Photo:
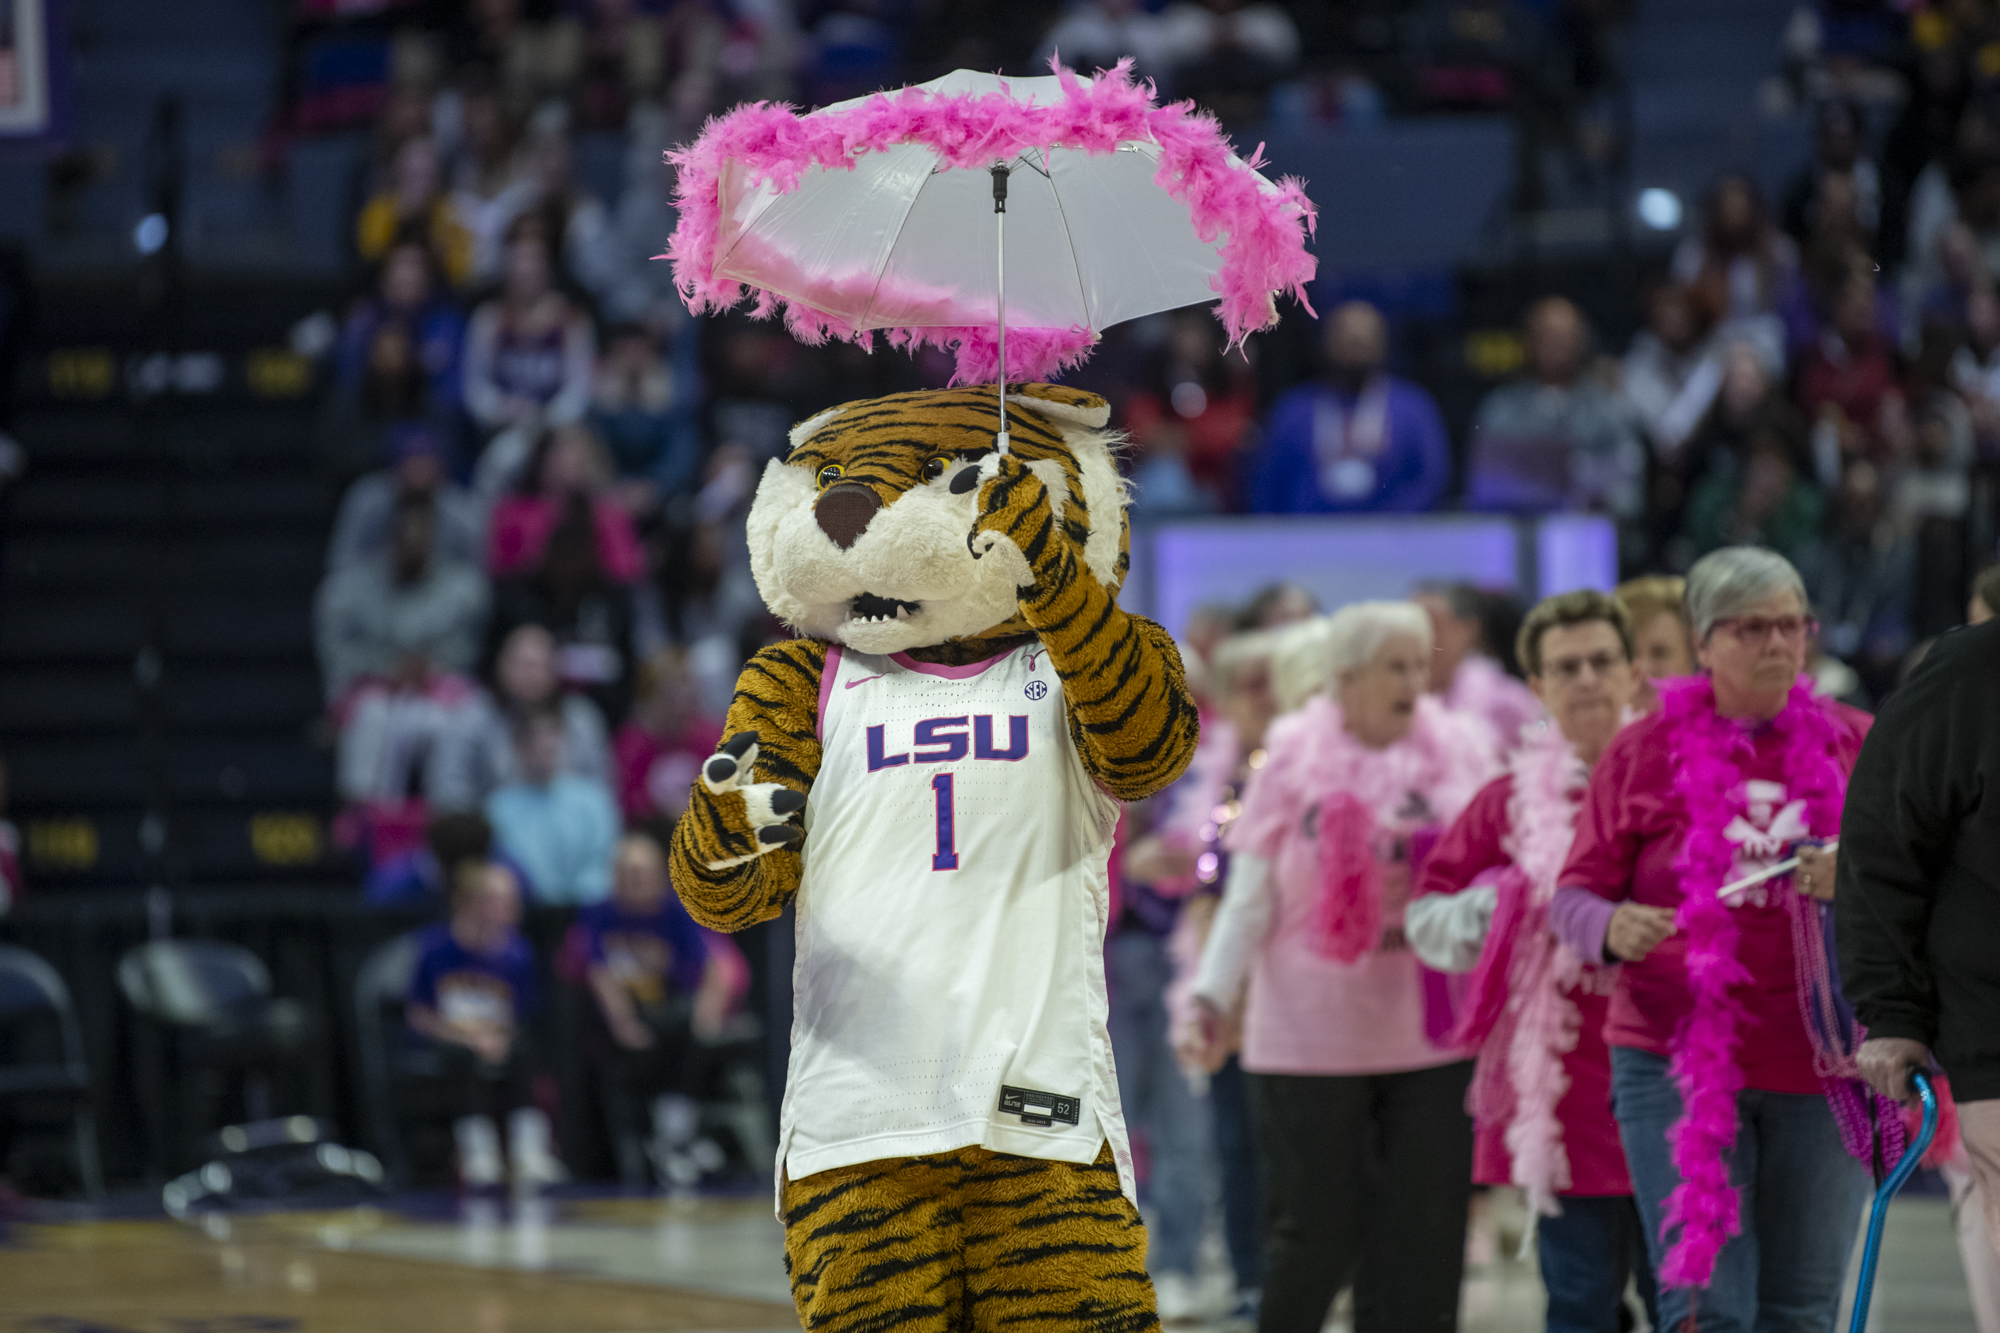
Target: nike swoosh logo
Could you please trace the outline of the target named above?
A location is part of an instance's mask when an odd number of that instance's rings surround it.
[[[849,680],[843,683],[843,688],[850,689],[870,681],[883,678],[883,673],[867,677]]]

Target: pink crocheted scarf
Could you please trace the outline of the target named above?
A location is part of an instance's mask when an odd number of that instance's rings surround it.
[[[1222,268],[1211,281],[1230,342],[1276,322],[1275,296],[1288,293],[1305,305],[1316,265],[1305,244],[1317,217],[1300,181],[1286,177],[1273,189],[1240,165],[1215,119],[1188,102],[1157,106],[1152,85],[1133,81],[1130,58],[1088,80],[1052,63],[1063,95],[1050,103],[1029,103],[1001,94],[943,96],[918,87],[877,94],[845,108],[802,116],[782,104],[751,103],[710,121],[694,142],[667,155],[679,171],[674,194],[680,220],[666,252],[684,300],[697,312],[726,309],[749,295],[757,318],[781,315],[795,337],[814,346],[834,337],[870,346],[873,332],[819,307],[854,308],[841,292],[853,274],[785,273],[787,293],[750,287],[715,273],[726,238],[722,194],[724,172],[743,189],[770,183],[783,193],[797,189],[804,174],[815,169],[852,170],[860,156],[912,141],[934,149],[944,169],[980,169],[1032,149],[1061,148],[1108,155],[1123,142],[1149,142],[1160,149],[1155,184],[1188,207],[1196,235],[1216,243]],[[955,384],[992,381],[999,371],[992,327],[923,327],[917,318],[885,331],[890,345],[912,349],[928,344],[956,352]],[[1008,379],[1044,379],[1086,357],[1097,333],[1089,328],[1008,328]],[[920,309],[925,293],[903,293],[897,308]],[[1261,146],[1246,165],[1261,167]],[[873,288],[880,275],[859,275]]]
[[[1480,1127],[1504,1123],[1512,1183],[1523,1188],[1537,1213],[1558,1215],[1557,1196],[1572,1183],[1557,1107],[1570,1082],[1562,1060],[1576,1046],[1582,1018],[1568,993],[1582,974],[1582,961],[1548,930],[1548,909],[1573,840],[1578,798],[1588,776],[1585,767],[1554,724],[1527,731],[1510,764],[1514,784],[1508,810],[1511,866],[1499,884],[1498,904],[1472,985],[1470,1002],[1451,1043],[1479,1050],[1467,1108]]]
[[[1740,1228],[1737,1190],[1729,1182],[1727,1161],[1738,1132],[1736,1099],[1744,1080],[1736,1057],[1746,1014],[1735,988],[1753,980],[1738,958],[1735,913],[1718,895],[1734,863],[1735,849],[1724,830],[1746,807],[1745,766],[1754,755],[1751,729],[1716,713],[1712,683],[1706,677],[1661,686],[1663,714],[1672,731],[1675,790],[1687,818],[1688,834],[1674,865],[1684,894],[1675,921],[1687,941],[1686,967],[1692,1006],[1671,1045],[1671,1071],[1683,1101],[1683,1117],[1668,1135],[1680,1183],[1668,1198],[1663,1233],[1680,1228],[1658,1275],[1666,1286],[1699,1287],[1708,1284],[1720,1249]],[[1836,716],[1801,677],[1770,726],[1782,740],[1781,773],[1790,798],[1804,801],[1806,824],[1815,837],[1833,837],[1838,830],[1846,780],[1837,760],[1841,738]],[[1876,1106],[1878,1125],[1868,1125],[1869,1103],[1841,1073],[1852,1073],[1825,1069],[1828,1094],[1850,1154],[1871,1156],[1875,1129],[1880,1129],[1888,1162],[1901,1153],[1900,1119]],[[1811,935],[1794,934],[1801,995],[1824,986],[1824,946],[1815,905],[1803,899],[1788,907],[1795,925],[1810,915]]]

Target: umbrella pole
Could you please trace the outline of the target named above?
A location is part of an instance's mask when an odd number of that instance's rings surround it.
[[[1003,456],[1009,452],[1009,438],[1007,414],[1005,281],[1004,254],[1004,224],[1010,167],[997,162],[991,169],[996,228],[997,270],[997,340],[999,412],[1000,426],[996,441],[998,452]]]

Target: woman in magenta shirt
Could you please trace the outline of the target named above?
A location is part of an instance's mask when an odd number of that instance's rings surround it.
[[[1704,557],[1689,573],[1686,601],[1703,675],[1662,686],[1662,707],[1622,730],[1595,767],[1550,918],[1558,934],[1584,958],[1621,962],[1603,1033],[1611,1051],[1614,1107],[1659,1281],[1661,1325],[1680,1330],[1691,1313],[1701,1333],[1833,1329],[1844,1269],[1871,1181],[1857,1155],[1869,1152],[1868,1105],[1851,1080],[1853,1028],[1827,981],[1822,903],[1832,895],[1836,839],[1841,799],[1867,723],[1866,716],[1815,696],[1801,674],[1811,625],[1803,585],[1792,565],[1770,551],[1733,546]],[[1796,872],[1721,892],[1794,855],[1803,857]]]
[[[1429,857],[1407,915],[1407,935],[1421,960],[1442,971],[1474,974],[1459,1033],[1481,1044],[1468,1107],[1475,1124],[1473,1179],[1477,1184],[1521,1186],[1537,1219],[1537,1251],[1547,1296],[1546,1333],[1616,1333],[1628,1282],[1635,1278],[1650,1314],[1655,1306],[1652,1275],[1618,1127],[1612,1115],[1610,1058],[1602,1034],[1616,971],[1553,940],[1546,919],[1571,845],[1589,774],[1627,716],[1636,688],[1632,624],[1618,603],[1600,591],[1576,590],[1545,599],[1529,612],[1517,637],[1517,654],[1548,719],[1524,728],[1503,774],[1481,790]]]

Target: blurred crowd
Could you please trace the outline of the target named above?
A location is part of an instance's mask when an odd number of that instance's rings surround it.
[[[324,656],[337,715],[378,736],[384,679],[407,701],[418,674],[437,678],[390,731],[443,734],[472,698],[445,678],[493,681],[504,642],[522,624],[550,631],[558,679],[583,690],[614,731],[656,682],[707,715],[718,714],[743,654],[774,632],[748,580],[739,528],[759,469],[782,450],[786,426],[832,400],[943,382],[943,360],[799,346],[769,324],[687,316],[657,255],[674,224],[663,152],[715,111],[752,96],[820,103],[961,65],[1025,69],[1052,50],[1084,69],[1133,53],[1143,73],[1247,126],[1323,112],[1327,79],[1395,111],[1520,106],[1528,70],[1565,143],[1584,144],[1590,88],[1614,79],[1619,7],[1580,0],[1534,6],[1479,0],[1374,7],[1104,0],[1021,12],[856,0],[827,5],[616,2],[554,7],[481,0],[465,5],[308,6],[298,34],[294,130],[366,123],[376,148],[352,236],[369,278],[340,321],[322,448],[349,490],[323,596]],[[1683,570],[1703,552],[1740,541],[1770,545],[1804,569],[1824,626],[1823,652],[1856,672],[1852,694],[1880,695],[1911,648],[1955,621],[1972,577],[1994,558],[2000,403],[2000,110],[1981,80],[1991,15],[1977,2],[1900,14],[1860,56],[1854,26],[1825,21],[1810,61],[1794,60],[1795,96],[1818,97],[1813,155],[1775,201],[1750,176],[1718,176],[1681,243],[1612,315],[1554,294],[1528,303],[1496,363],[1518,369],[1475,404],[1441,408],[1424,371],[1409,373],[1403,314],[1351,299],[1322,309],[1315,354],[1261,340],[1229,352],[1203,311],[1160,316],[1115,330],[1078,381],[1112,398],[1142,521],[1212,513],[1601,512],[1618,522],[1623,571]],[[342,760],[346,795],[371,800],[417,785],[399,742],[374,739]],[[379,84],[321,97],[340,60],[373,42]],[[481,799],[443,739],[426,746],[452,803]],[[1891,108],[1874,95],[1878,74],[1903,61],[1910,95]],[[425,643],[400,640],[394,624],[430,626]]]
[[[584,908],[615,900],[626,831],[678,816],[749,652],[781,633],[751,581],[742,527],[758,476],[794,421],[838,400],[945,382],[945,360],[801,346],[768,323],[688,316],[658,255],[674,224],[663,152],[716,111],[753,96],[822,103],[963,66],[1027,70],[1051,51],[1086,69],[1130,53],[1167,94],[1195,96],[1237,125],[1418,110],[1501,109],[1536,121],[1584,162],[1611,150],[1591,135],[1591,106],[1615,81],[1616,3],[1447,0],[1351,5],[1093,0],[1061,7],[878,0],[303,5],[290,130],[368,126],[375,150],[351,235],[367,275],[325,342],[331,382],[318,444],[345,489],[315,612],[345,841],[366,861],[371,901],[489,904],[505,897]],[[1819,622],[1810,667],[1828,694],[1863,702],[1892,690],[1916,650],[1964,617],[1976,577],[1994,561],[2000,406],[2000,101],[1986,85],[2000,18],[1971,1],[1876,16],[1886,37],[1856,55],[1859,28],[1829,22],[1791,73],[1817,119],[1812,156],[1775,202],[1748,176],[1718,176],[1683,241],[1631,297],[1629,343],[1606,346],[1578,303],[1556,294],[1529,302],[1511,341],[1517,371],[1455,428],[1421,375],[1402,373],[1397,315],[1358,299],[1321,305],[1313,365],[1289,375],[1266,339],[1229,351],[1205,309],[1158,316],[1116,331],[1079,381],[1113,399],[1140,522],[1219,513],[1592,512],[1616,522],[1623,573],[1675,573],[1722,546],[1763,545],[1801,570]],[[1474,644],[1510,645],[1503,611],[1461,588],[1431,592],[1445,690],[1459,707],[1536,707]],[[1311,608],[1281,588],[1226,623],[1259,630]],[[1874,80],[1903,59],[1910,96],[1885,108]],[[1203,661],[1225,621],[1187,628]]]
[[[1713,184],[1697,228],[1639,292],[1640,327],[1622,351],[1602,347],[1578,304],[1554,294],[1530,303],[1519,327],[1520,374],[1484,395],[1456,446],[1426,387],[1391,370],[1389,322],[1361,300],[1336,306],[1322,321],[1321,375],[1261,405],[1249,360],[1212,350],[1194,321],[1176,323],[1156,379],[1133,394],[1128,411],[1142,511],[1292,513],[1471,511],[1516,513],[1597,512],[1618,523],[1623,569],[1683,571],[1704,553],[1731,544],[1767,545],[1800,565],[1825,625],[1824,652],[1854,668],[1858,692],[1881,694],[1912,646],[1958,622],[1970,579],[1995,558],[1995,470],[2000,467],[1999,305],[1974,226],[1979,170],[2000,181],[2000,158],[1956,156],[1927,170],[1955,174],[1927,227],[1939,250],[1889,268],[1880,243],[1885,206],[1857,106],[1831,102],[1821,109],[1815,155],[1777,211],[1748,176],[1724,175]]]
[[[580,133],[651,134],[661,113],[682,133],[737,101],[764,99],[819,106],[966,68],[1041,75],[1055,53],[1070,67],[1089,71],[1125,59],[1170,97],[1192,97],[1233,125],[1371,123],[1387,115],[1441,111],[1505,112],[1547,128],[1540,141],[1601,163],[1616,138],[1606,101],[1622,81],[1615,39],[1631,8],[1624,0],[1168,0],[698,0],[301,0],[292,36],[286,96],[276,138],[382,124],[442,123],[454,127],[457,99],[473,88],[491,88],[516,123],[559,108],[565,124]]]

